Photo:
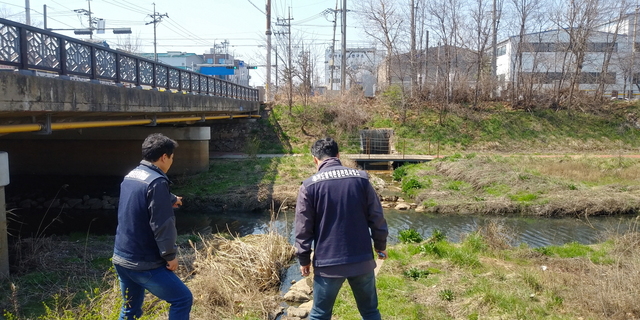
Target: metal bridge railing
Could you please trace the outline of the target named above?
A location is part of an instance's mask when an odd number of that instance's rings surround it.
[[[100,80],[139,86],[146,86],[225,97],[248,101],[260,101],[258,90],[209,76],[160,63],[131,54],[107,48],[101,45],[83,41],[41,29],[0,18],[0,65],[12,66],[22,70],[38,70],[56,73],[65,76],[75,76],[95,80]]]

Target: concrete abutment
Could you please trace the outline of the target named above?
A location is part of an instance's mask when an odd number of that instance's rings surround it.
[[[11,175],[24,174],[31,174],[35,175],[46,174],[104,176],[110,175],[117,176],[123,176],[136,166],[141,159],[141,146],[144,139],[151,133],[161,133],[177,141],[179,145],[175,152],[175,160],[169,172],[170,175],[188,175],[206,171],[209,166],[209,141],[211,136],[209,127],[118,127],[75,130],[54,131],[51,135],[41,135],[29,133],[21,134],[11,134],[0,138],[0,149],[8,152],[11,165],[9,171]]]

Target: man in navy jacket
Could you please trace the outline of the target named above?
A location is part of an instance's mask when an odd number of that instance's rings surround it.
[[[337,143],[329,137],[315,142],[311,150],[318,172],[303,182],[298,193],[295,218],[296,248],[302,276],[308,276],[310,272],[312,248],[314,255],[313,259],[314,275],[314,303],[309,318],[312,320],[331,319],[332,311],[339,290],[346,279],[351,287],[361,316],[366,320],[376,320],[381,319],[376,291],[374,270],[376,265],[371,242],[380,259],[386,259],[386,245],[388,229],[379,198],[370,183],[366,172],[342,166]]]
[[[113,261],[120,283],[124,301],[119,319],[139,319],[142,314],[142,306],[146,290],[170,304],[169,320],[189,319],[193,298],[189,288],[172,272],[178,269],[175,218],[173,209],[182,204],[181,197],[174,196],[169,190],[170,182],[166,174],[173,162],[173,153],[178,144],[173,140],[159,133],[148,135],[142,145],[142,160],[139,166],[126,175],[121,185],[117,228],[114,249]]]

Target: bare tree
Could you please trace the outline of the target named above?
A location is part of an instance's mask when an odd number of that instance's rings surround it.
[[[569,82],[568,87],[568,105],[572,105],[574,96],[578,91],[582,78],[582,72],[588,50],[588,44],[595,30],[596,25],[601,22],[599,13],[603,10],[602,6],[603,0],[569,0],[564,9],[563,15],[557,21],[564,31],[568,34],[569,40],[567,44],[565,64],[569,67],[567,77]],[[561,98],[561,94],[559,90],[557,98]]]
[[[598,87],[595,92],[595,98],[601,101],[604,97],[605,86],[611,82],[612,79],[615,84],[615,76],[611,77],[609,73],[609,69],[614,53],[617,53],[618,36],[623,24],[625,16],[629,9],[631,9],[632,3],[626,0],[622,0],[622,1],[611,4],[611,8],[603,14],[611,18],[607,19],[608,20],[613,21],[605,30],[610,32],[611,36],[607,38],[607,45],[605,49],[599,77],[598,78]]]
[[[435,0],[428,3],[428,11],[432,18],[432,29],[434,29],[438,40],[438,44],[436,85],[441,93],[439,100],[443,102],[441,113],[441,122],[442,117],[453,97],[454,89],[453,84],[464,85],[460,81],[460,75],[457,69],[459,56],[458,52],[462,41],[462,35],[460,31],[462,19],[461,14],[462,0]]]
[[[523,52],[530,51],[531,46],[527,40],[527,33],[531,31],[530,25],[532,17],[538,13],[543,3],[537,0],[511,0],[511,4],[516,17],[518,32],[517,42],[516,46],[515,63],[516,74],[514,78],[515,84],[514,82],[512,93],[512,101],[516,101],[522,97],[523,97],[525,104],[531,103],[533,93],[532,92],[533,81],[525,81],[523,71]],[[524,86],[528,86],[526,90]]]
[[[474,0],[471,5],[468,24],[470,28],[467,28],[469,35],[467,43],[463,45],[476,53],[475,68],[475,74],[474,95],[473,99],[474,105],[477,105],[481,92],[481,86],[489,81],[483,81],[487,73],[482,71],[486,65],[485,55],[492,36],[492,19],[493,15],[489,14],[491,10],[493,0]]]
[[[142,43],[139,31],[136,36],[129,35],[122,37],[117,37],[117,43],[116,45],[117,49],[125,51],[131,53],[135,54],[140,53],[140,48],[142,47]]]
[[[385,81],[387,86],[391,85],[391,60],[396,50],[396,41],[399,36],[403,26],[403,21],[400,17],[395,0],[362,0],[355,5],[359,14],[360,20],[367,35],[383,45],[386,51],[385,72]]]

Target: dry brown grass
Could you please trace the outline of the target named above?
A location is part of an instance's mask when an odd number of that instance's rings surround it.
[[[640,233],[631,233],[617,237],[613,241],[613,247],[610,252],[611,261],[607,263],[595,263],[587,258],[562,259],[558,258],[544,258],[539,260],[539,265],[543,264],[549,268],[544,272],[536,270],[543,287],[549,292],[553,292],[557,295],[563,297],[563,308],[569,310],[578,310],[578,313],[586,318],[601,319],[640,319],[640,307],[637,302],[637,298],[640,293],[640,249]]]
[[[273,232],[263,235],[254,235],[230,240],[219,237],[193,244],[195,250],[194,274],[191,280],[187,283],[194,295],[194,305],[193,316],[197,319],[222,319],[236,316],[251,315],[266,319],[276,311],[278,305],[279,287],[283,269],[292,258],[294,251],[292,247],[285,238]]]
[[[630,158],[575,157],[495,156],[477,156],[472,158],[436,162],[413,174],[417,177],[428,177],[431,186],[422,190],[415,198],[416,202],[431,203],[426,209],[429,213],[446,213],[507,214],[516,213],[540,216],[581,216],[636,213],[640,205],[640,187],[637,183],[637,177],[640,173],[640,160]],[[458,183],[458,187],[452,188],[452,183]]]
[[[529,157],[524,159],[522,164],[545,175],[566,179],[594,183],[599,183],[613,181],[635,181],[640,174],[640,166],[637,165],[637,160],[629,159],[615,156],[610,158],[581,157],[573,159],[559,158],[561,159],[546,159],[542,160]]]

